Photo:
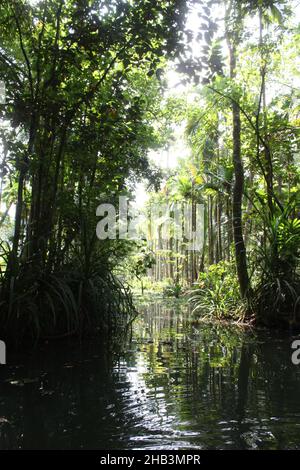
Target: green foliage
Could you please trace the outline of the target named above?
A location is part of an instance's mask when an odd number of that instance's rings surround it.
[[[0,78],[6,85],[6,103],[0,106],[0,119],[9,125],[0,128],[2,157],[0,167],[1,236],[0,253],[1,282],[0,303],[4,331],[19,331],[19,337],[38,337],[75,332],[81,335],[92,329],[112,328],[117,319],[134,312],[129,294],[113,273],[131,251],[129,244],[113,241],[98,243],[95,234],[97,205],[103,202],[117,205],[118,195],[129,195],[137,180],[145,177],[157,191],[163,172],[152,167],[148,159],[149,149],[166,148],[183,121],[192,157],[181,162],[153,200],[173,204],[180,201],[205,204],[203,254],[188,253],[186,241],[160,240],[150,250],[143,248],[128,261],[128,273],[142,284],[156,257],[160,264],[154,278],[170,283],[164,293],[178,297],[184,284],[190,285],[199,277],[199,284],[191,299],[195,312],[219,318],[236,318],[240,307],[237,279],[231,262],[233,249],[243,245],[242,254],[250,254],[243,264],[246,275],[248,261],[255,267],[253,308],[262,322],[271,323],[281,316],[296,322],[299,303],[299,216],[296,204],[290,210],[288,202],[299,186],[299,95],[292,81],[277,93],[276,84],[283,75],[297,77],[295,58],[299,56],[299,32],[289,27],[289,9],[285,0],[225,2],[225,18],[215,18],[213,8],[219,1],[200,2],[199,45],[200,57],[192,57],[193,32],[183,28],[192,3],[180,0],[100,1],[54,1],[4,0],[0,4],[2,32],[0,54]],[[197,83],[191,104],[183,97],[166,97],[163,93],[166,82],[164,74],[169,58],[174,59],[179,69]],[[229,75],[226,69],[224,30],[233,66]],[[246,20],[250,17],[257,22],[258,35],[252,35]],[[238,204],[232,202],[238,178],[240,182]],[[238,242],[232,227],[234,218],[241,233]],[[256,231],[261,237],[261,250],[256,249]],[[9,212],[16,207],[14,225],[10,219]],[[204,80],[207,86],[199,86],[200,78]],[[219,19],[225,27],[218,30]],[[288,44],[283,43],[285,30]],[[234,168],[239,159],[239,172]]]
[[[152,252],[145,246],[141,247],[137,243],[136,250],[139,250],[138,253],[133,253],[129,258],[127,264],[127,272],[131,273],[140,281],[141,285],[142,295],[144,292],[144,279],[147,275],[148,271],[155,263],[155,258]]]
[[[1,266],[0,300],[2,317],[0,328],[13,337],[41,337],[47,335],[78,333],[105,325],[110,329],[117,317],[134,311],[129,294],[112,272],[127,250],[121,242],[101,243],[96,240],[96,208],[102,202],[117,204],[118,195],[129,193],[136,180],[144,177],[157,184],[158,172],[150,166],[147,155],[150,148],[158,148],[166,142],[153,124],[160,115],[163,81],[162,77],[167,57],[174,57],[185,49],[181,37],[188,5],[178,0],[125,2],[121,0],[64,1],[60,0],[34,2],[19,0],[12,2],[5,0],[0,3],[1,34],[0,77],[6,84],[6,103],[0,106],[0,118],[8,125],[0,129],[4,157],[1,161],[1,178],[0,199],[7,207],[16,206],[13,238],[0,246]],[[145,259],[137,263],[136,270],[140,276],[149,262]]]
[[[209,267],[206,272],[199,274],[199,279],[190,294],[189,300],[193,308],[193,313],[203,319],[214,318],[219,320],[224,319],[239,319],[241,315],[241,304],[239,291],[239,287],[236,274],[232,264],[228,262],[223,261]]]
[[[133,271],[136,277],[139,279],[147,274],[148,269],[150,269],[153,265],[155,261],[155,260],[152,253],[144,247],[145,248],[142,248],[140,252],[134,256],[133,263]]]
[[[11,278],[9,289],[5,289],[1,296],[1,336],[15,345],[38,340],[72,336],[83,336],[97,333],[118,335],[126,326],[132,317],[136,313],[129,290],[117,277],[112,274],[100,263],[96,261],[91,272],[86,276],[82,270],[73,269],[48,274],[40,270],[21,272],[17,278]]]
[[[253,308],[257,315],[258,322],[264,323],[269,326],[299,324],[300,316],[300,220],[297,216],[297,195],[286,205],[285,211],[281,214],[265,221],[265,241],[256,251],[256,268],[259,273],[260,278],[254,294],[253,303]]]
[[[174,283],[169,285],[165,287],[163,291],[163,295],[167,297],[172,297],[179,298],[180,296],[183,292],[183,288],[181,284],[174,282]]]

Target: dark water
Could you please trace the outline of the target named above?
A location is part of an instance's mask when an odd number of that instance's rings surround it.
[[[76,449],[80,448],[117,449],[300,449],[300,367],[291,363],[291,338],[287,335],[256,333],[233,327],[201,325],[193,325],[185,308],[179,305],[167,307],[161,303],[140,307],[143,313],[134,325],[133,340],[120,360],[111,354],[105,354],[101,344],[94,342],[82,346],[59,343],[54,347],[46,344],[36,353],[13,357],[8,355],[8,365],[0,367],[0,449],[30,448],[35,449]]]

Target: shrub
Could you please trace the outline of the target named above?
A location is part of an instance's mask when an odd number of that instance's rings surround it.
[[[226,261],[222,261],[217,264],[210,266],[206,272],[200,274],[195,287],[192,291],[189,299],[193,308],[193,313],[196,313],[203,318],[208,318],[227,319],[234,318],[238,319],[242,306],[240,298],[238,282],[235,270],[232,264]]]
[[[101,263],[96,263],[92,271],[86,273],[79,268],[67,269],[50,273],[35,266],[34,270],[28,269],[15,277],[11,277],[9,287],[2,284],[0,300],[1,316],[1,337],[10,342],[20,343],[36,341],[42,338],[54,338],[74,335],[81,336],[97,332],[113,333],[118,334],[124,331],[132,316],[136,314],[131,295],[129,291],[116,276],[101,266]]]
[[[265,226],[266,242],[256,250],[256,265],[258,266],[259,280],[254,291],[253,302],[253,309],[256,314],[258,322],[270,326],[281,326],[300,323],[300,287],[299,264],[300,234],[300,219],[294,216],[296,207],[290,203],[284,212],[268,221]]]
[[[172,297],[179,298],[179,296],[183,293],[183,289],[181,285],[180,284],[175,282],[174,284],[169,284],[171,285],[166,286],[163,292],[163,295],[167,297]]]

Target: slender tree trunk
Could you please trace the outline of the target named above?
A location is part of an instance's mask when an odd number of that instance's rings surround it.
[[[233,161],[235,177],[233,192],[233,231],[235,248],[236,264],[241,294],[244,299],[246,297],[249,289],[249,280],[247,268],[246,251],[243,235],[242,214],[242,202],[244,183],[244,172],[241,157],[240,132],[240,114],[239,109],[234,103],[232,108],[233,118]]]
[[[26,172],[25,169],[21,168],[19,176],[18,181],[17,204],[16,205],[14,232],[13,241],[11,257],[11,263],[8,267],[8,271],[15,273],[17,268],[18,251],[21,233],[21,223],[23,204],[23,200],[24,184]]]
[[[220,195],[218,195],[217,212],[217,217],[218,237],[218,244],[219,260],[223,260],[223,253],[222,234],[222,222],[221,224],[222,216],[222,204],[221,200]]]
[[[32,114],[31,121],[29,137],[28,146],[27,150],[25,154],[22,162],[18,180],[18,187],[16,208],[15,217],[14,232],[12,248],[10,259],[9,259],[7,268],[8,278],[11,274],[13,275],[17,272],[18,266],[18,253],[21,235],[22,216],[23,206],[24,201],[23,201],[25,182],[26,176],[28,169],[29,159],[33,151],[34,147],[35,133],[35,129],[36,119],[34,114]]]
[[[219,241],[219,230],[218,219],[219,203],[218,196],[217,194],[215,202],[214,215],[214,220],[215,240],[215,261],[217,264],[220,260]]]
[[[207,207],[205,204],[204,215],[204,234],[202,250],[200,257],[199,267],[199,271],[200,273],[204,272],[205,264],[205,256],[207,241],[207,231],[208,225],[207,221],[208,217],[207,211]]]
[[[229,194],[226,198],[226,230],[227,234],[226,241],[227,245],[226,250],[226,258],[229,262],[231,259],[231,246],[233,241],[232,236],[232,213],[231,202],[232,198]]]
[[[244,171],[241,153],[241,122],[240,109],[237,102],[233,100],[232,107],[233,131],[233,155],[232,153],[234,172],[233,201],[232,205],[233,225],[233,233],[235,249],[235,254],[236,266],[240,289],[240,291],[242,298],[247,298],[250,293],[250,282],[248,274],[246,249],[243,234],[242,209],[242,202],[244,187]],[[230,78],[234,80],[236,76],[236,49],[235,40],[230,40],[227,34],[227,36],[230,58]]]
[[[214,246],[213,225],[213,200],[211,196],[209,196],[208,201],[208,237],[209,257],[209,265],[212,265],[214,262]]]
[[[270,214],[273,214],[274,207],[273,206],[273,165],[271,152],[268,143],[267,128],[267,113],[266,90],[266,84],[265,80],[266,70],[266,64],[264,64],[263,49],[263,10],[262,5],[259,9],[259,41],[261,60],[262,61],[261,68],[262,92],[263,121],[263,125],[264,139],[267,145],[264,146],[265,167],[266,169],[265,174],[266,178],[267,192],[267,198]]]

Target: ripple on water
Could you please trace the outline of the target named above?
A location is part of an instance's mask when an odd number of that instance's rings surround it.
[[[300,408],[300,373],[290,361],[290,342],[288,337],[272,338],[272,333],[266,336],[223,325],[211,325],[191,326],[186,309],[179,307],[168,307],[161,303],[146,307],[134,325],[134,340],[122,358],[115,365],[99,351],[99,345],[69,354],[67,348],[52,355],[46,354],[35,359],[30,357],[20,368],[20,359],[16,360],[18,367],[10,367],[0,380],[0,448],[45,448],[164,449],[250,449],[299,448]]]

